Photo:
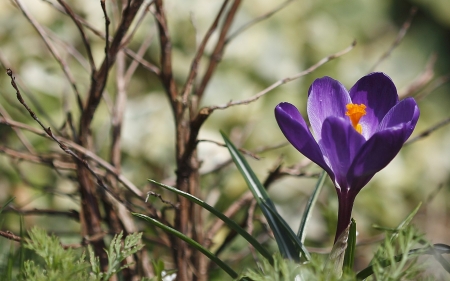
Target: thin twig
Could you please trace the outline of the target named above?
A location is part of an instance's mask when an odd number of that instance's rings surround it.
[[[116,176],[119,181],[129,190],[134,194],[140,198],[144,196],[141,190],[140,190],[128,179],[123,175],[117,172],[117,171],[113,166],[103,159],[91,151],[82,146],[75,143],[70,140],[60,137],[58,138],[71,148],[82,154],[83,156],[88,158],[95,162],[104,168],[110,173]],[[9,126],[18,128],[26,130],[43,137],[51,138],[46,133],[25,124],[12,120],[10,120],[0,117],[0,124],[4,124]]]
[[[11,84],[16,91],[16,96],[19,101],[27,110],[31,116],[44,130],[47,135],[56,142],[63,151],[73,157],[77,161],[83,165],[95,178],[97,180],[97,184],[114,197],[118,201],[129,208],[131,208],[127,202],[122,200],[115,194],[105,185],[103,181],[95,172],[85,160],[81,158],[67,146],[60,141],[53,133],[50,127],[46,128],[33,111],[31,110],[23,99],[14,79],[13,74],[11,69],[8,69],[7,72],[8,76],[10,76],[11,80]]]
[[[437,56],[436,54],[432,54],[428,60],[428,61],[423,72],[418,75],[414,80],[408,87],[408,88],[401,93],[399,94],[399,98],[402,99],[412,96],[418,92],[433,79],[434,73],[434,67],[437,60]]]
[[[79,31],[82,38],[83,43],[86,49],[87,54],[89,62],[91,69],[91,73],[94,73],[96,70],[96,68],[91,49],[91,46],[89,41],[85,33],[82,25],[79,20],[75,17],[75,14],[68,4],[63,0],[57,0],[64,9],[69,16],[73,21],[77,27]]]
[[[442,86],[450,81],[450,74],[446,74],[448,75],[444,75],[434,80],[428,88],[423,91],[423,92],[416,96],[416,100],[418,101],[422,100],[436,90]]]
[[[195,92],[195,94],[197,97],[198,101],[201,101],[203,95],[207,85],[208,85],[211,78],[219,62],[221,61],[225,46],[226,37],[233,21],[237,11],[241,3],[241,0],[235,0],[231,6],[226,16],[218,39],[215,47],[210,57],[210,60],[206,71],[200,83]]]
[[[236,102],[231,101],[225,104],[221,105],[207,107],[207,111],[209,114],[213,111],[218,109],[222,110],[234,106],[239,105],[248,104],[257,100],[269,92],[278,87],[282,85],[297,79],[306,75],[314,71],[319,67],[332,60],[344,55],[353,49],[356,44],[355,40],[351,45],[343,50],[332,55],[326,57],[322,59],[317,63],[305,70],[292,76],[279,80],[268,87],[248,99],[239,101],[234,101]]]
[[[177,209],[179,208],[178,203],[175,204],[169,201],[162,198],[162,195],[152,191],[148,191],[147,194],[147,199],[146,197],[145,202],[147,202],[149,197],[149,196],[153,196],[159,198],[162,203],[172,206],[172,208]]]
[[[257,160],[260,160],[261,158],[261,157],[250,151],[242,148],[237,149],[244,154],[249,156]],[[199,143],[202,142],[212,143],[222,147],[226,147],[227,146],[223,143],[217,142],[213,140],[201,139],[198,140]]]
[[[405,144],[406,145],[408,145],[419,140],[424,138],[428,136],[435,131],[444,126],[450,123],[450,117],[447,117],[447,118],[441,121],[435,125],[424,131],[415,137],[408,140]]]
[[[227,44],[236,37],[254,25],[264,20],[269,18],[287,6],[295,0],[287,0],[281,4],[271,11],[256,18],[250,21],[239,28],[229,36],[227,38],[224,43]]]
[[[205,48],[211,36],[216,29],[223,13],[224,12],[229,0],[224,0],[222,5],[215,19],[203,38],[203,39],[199,46],[195,56],[192,61],[190,71],[187,79],[185,83],[184,88],[181,93],[182,98],[185,105],[190,94],[198,72],[198,68],[200,60],[204,53]]]
[[[409,29],[411,25],[413,19],[417,11],[417,7],[412,7],[409,13],[409,15],[407,19],[402,26],[395,40],[391,46],[380,58],[374,65],[369,72],[373,72],[378,66],[379,64],[389,57],[395,48],[399,45]]]
[[[47,35],[45,31],[42,27],[31,15],[26,8],[22,3],[21,0],[14,0],[24,15],[40,35],[47,47],[57,62],[58,62],[62,69],[73,90],[76,95],[76,98],[81,111],[83,107],[82,104],[81,96],[76,85],[75,80],[67,64],[61,57],[54,46],[48,39]]]
[[[35,215],[39,215],[62,216],[71,218],[77,220],[79,220],[79,212],[75,210],[63,211],[54,210],[48,209],[32,209],[28,210],[18,209],[9,206],[2,210],[5,213],[11,212],[26,216]]]

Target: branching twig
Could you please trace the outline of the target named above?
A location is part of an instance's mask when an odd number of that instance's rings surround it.
[[[215,19],[205,35],[199,47],[193,60],[192,61],[190,71],[186,82],[185,83],[184,88],[181,93],[182,99],[186,105],[188,97],[190,94],[198,72],[198,68],[200,60],[204,53],[205,48],[211,36],[217,28],[219,21],[229,1],[228,0],[224,0],[222,5]]]
[[[147,199],[146,197],[145,202],[147,202],[149,197],[149,196],[153,196],[159,198],[162,203],[172,206],[172,208],[177,209],[178,209],[178,204],[179,203],[175,204],[162,198],[162,195],[154,192],[152,191],[148,191],[147,194]]]
[[[209,107],[210,111],[214,111],[214,110],[218,109],[222,110],[234,106],[239,105],[248,104],[257,100],[269,92],[278,87],[289,82],[293,81],[310,73],[317,69],[319,67],[332,60],[344,55],[353,49],[356,44],[355,40],[351,45],[343,50],[332,55],[326,57],[322,59],[317,63],[305,70],[292,76],[279,80],[260,92],[256,94],[252,97],[248,99],[234,102],[232,101],[222,105],[214,106]]]
[[[103,181],[95,172],[86,161],[82,159],[74,152],[67,146],[60,141],[52,132],[50,127],[46,128],[36,115],[28,106],[23,99],[17,86],[14,80],[13,74],[10,68],[7,71],[8,76],[10,76],[11,80],[11,84],[16,91],[17,98],[22,105],[24,106],[31,116],[44,130],[46,134],[58,144],[63,151],[73,157],[77,161],[83,165],[95,178],[97,180],[97,184],[114,197],[118,201],[129,208],[131,207],[127,202],[122,200],[115,194],[105,185]]]
[[[225,46],[226,37],[236,14],[237,10],[241,3],[241,0],[234,0],[234,1],[228,12],[226,16],[218,39],[215,47],[212,54],[211,53],[209,64],[207,69],[202,79],[198,88],[196,89],[195,94],[199,102],[201,100],[207,85],[208,85],[211,78],[219,62],[221,61]]]
[[[413,19],[417,11],[417,7],[412,7],[410,11],[409,15],[407,19],[402,26],[395,40],[391,46],[380,58],[374,65],[369,72],[373,72],[378,66],[383,61],[388,58],[395,48],[399,45],[409,29],[411,25]]]
[[[24,15],[29,21],[39,34],[43,40],[49,50],[55,59],[60,65],[73,90],[75,93],[79,108],[82,109],[82,101],[77,87],[75,81],[67,64],[61,57],[53,45],[48,39],[45,31],[42,27],[31,15],[22,3],[21,0],[14,0]]]
[[[91,46],[87,37],[83,29],[83,27],[79,20],[76,18],[75,14],[68,4],[63,0],[58,0],[58,1],[63,8],[73,21],[77,27],[81,35],[82,40],[84,45],[86,49],[87,54],[91,69],[91,73],[94,73],[96,70],[96,68],[91,49]]]
[[[287,6],[295,0],[287,0],[271,11],[256,18],[243,25],[229,36],[227,38],[225,42],[225,44],[227,44],[236,37],[248,29],[252,26],[264,20],[269,18]]]
[[[435,125],[424,131],[415,137],[408,140],[405,144],[406,145],[408,145],[419,140],[428,136],[435,131],[444,126],[450,123],[450,117],[447,117],[447,118],[441,121]]]

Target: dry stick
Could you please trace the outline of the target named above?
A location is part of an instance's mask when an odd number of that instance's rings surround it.
[[[408,88],[401,93],[399,94],[399,98],[402,99],[412,96],[421,90],[426,85],[430,82],[434,75],[434,67],[437,60],[437,56],[436,54],[432,54],[428,60],[426,65],[424,71],[417,76],[414,80],[408,87]]]
[[[21,142],[24,146],[31,154],[35,154],[36,153],[32,145],[22,132],[18,129],[14,127],[12,127],[12,129],[16,134]],[[10,119],[11,118],[9,114],[0,103],[0,115],[5,117],[6,118]]]
[[[87,54],[89,62],[91,69],[91,73],[94,73],[96,70],[96,68],[92,53],[90,44],[88,39],[83,29],[83,27],[79,20],[75,17],[75,14],[68,4],[62,0],[58,0],[58,2],[64,9],[69,16],[73,21],[77,27],[79,31],[82,38],[83,43],[86,49]]]
[[[140,63],[138,60],[134,59],[133,60],[126,71],[124,76],[124,80],[125,86],[129,84],[133,75]],[[143,41],[136,54],[136,56],[141,57],[143,56],[153,41],[154,33],[150,33],[148,37]]]
[[[91,151],[82,146],[79,145],[70,140],[60,137],[58,138],[67,145],[72,149],[95,162],[104,168],[110,173],[114,175],[126,188],[138,197],[142,199],[145,194],[140,190],[128,179],[123,175],[117,172],[117,171],[113,166],[103,159]],[[26,130],[41,136],[50,138],[50,136],[45,133],[30,126],[16,121],[0,117],[0,124],[4,124],[9,126],[18,128]]]
[[[50,127],[46,128],[36,115],[28,106],[23,99],[19,90],[15,82],[11,69],[8,69],[7,72],[8,76],[10,76],[11,80],[11,84],[16,91],[17,98],[22,105],[24,106],[31,116],[44,130],[46,134],[58,144],[63,151],[73,157],[77,161],[83,165],[97,180],[97,184],[113,196],[116,200],[120,202],[130,210],[132,210],[130,206],[127,202],[122,200],[115,194],[105,185],[103,181],[95,172],[86,161],[82,159],[74,152],[67,146],[60,141],[52,132]]]
[[[108,16],[106,11],[105,0],[101,0],[100,2],[101,4],[102,10],[104,14],[105,20],[105,54],[104,63],[106,64],[106,68],[109,68],[109,39],[108,41],[109,35],[109,30],[110,20]]]
[[[234,102],[232,101],[222,105],[208,107],[207,111],[211,112],[218,109],[222,110],[234,106],[239,105],[248,104],[257,100],[269,92],[278,87],[282,85],[297,79],[310,73],[317,69],[319,67],[326,63],[347,53],[353,49],[356,44],[355,40],[350,46],[341,51],[329,56],[322,59],[317,63],[312,66],[306,70],[289,77],[282,79],[276,82],[262,91],[258,93],[252,97],[248,99]]]
[[[408,140],[405,144],[406,145],[410,144],[428,136],[435,131],[444,126],[450,123],[450,117],[447,117],[447,118],[441,121],[435,125],[426,130],[422,132],[417,136],[413,138]]]
[[[10,231],[4,231],[0,230],[0,236],[4,237],[10,240],[18,242],[22,242],[22,237],[18,236],[14,234]],[[78,244],[69,245],[65,245],[61,244],[61,245],[64,249],[68,249],[72,248],[73,249],[82,247],[82,245]]]
[[[224,0],[222,5],[215,19],[203,38],[198,49],[194,58],[192,61],[189,74],[184,86],[184,88],[181,93],[182,99],[184,104],[187,104],[187,100],[191,92],[194,83],[197,76],[199,63],[204,53],[205,48],[211,36],[216,29],[224,11],[229,1],[230,0]]]
[[[160,71],[158,67],[151,63],[147,61],[141,56],[139,56],[134,52],[128,48],[124,48],[126,54],[131,58],[139,62],[144,68],[157,75],[159,75]],[[77,15],[75,15],[75,18],[84,26],[92,32],[97,36],[103,39],[107,38],[106,37],[104,33],[98,30],[89,23],[84,19]],[[46,0],[41,0],[49,4],[55,9],[60,12],[64,14],[67,14],[64,10],[56,6],[53,2]],[[111,37],[109,37],[109,41],[113,41]]]
[[[215,47],[212,54],[211,53],[209,64],[207,69],[202,79],[198,88],[196,89],[195,94],[197,97],[198,101],[201,101],[203,95],[207,85],[208,85],[211,78],[218,64],[221,60],[224,50],[225,45],[226,37],[236,14],[237,10],[241,4],[241,0],[235,0],[229,10],[227,14],[218,39]]]
[[[63,216],[71,218],[75,220],[79,220],[79,212],[75,210],[64,211],[60,211],[48,209],[28,209],[30,210],[17,209],[9,206],[4,209],[3,209],[2,213],[6,213],[11,212],[22,215],[26,216],[35,215],[50,215]]]
[[[411,25],[413,19],[417,11],[417,7],[412,7],[410,10],[409,15],[407,19],[402,26],[395,40],[391,46],[380,58],[374,65],[369,72],[373,72],[378,66],[379,64],[389,57],[395,48],[399,45],[409,29]]]
[[[438,78],[430,85],[429,89],[427,89],[420,94],[416,96],[416,100],[419,101],[423,99],[429,95],[434,91],[443,85],[449,82],[450,80],[450,74],[448,74]]]
[[[14,150],[0,145],[0,153],[2,153],[12,158],[39,164],[44,164],[48,165],[57,169],[66,170],[72,170],[76,169],[76,167],[73,163],[69,163],[67,162],[54,159],[54,157],[51,157],[39,155],[34,155],[29,153],[25,153]]]
[[[76,96],[77,101],[80,111],[83,107],[81,97],[77,88],[74,77],[73,77],[67,64],[61,57],[54,46],[48,39],[48,37],[45,31],[39,23],[30,15],[28,11],[25,7],[21,2],[21,0],[14,0],[24,15],[40,35],[47,47],[55,59],[60,65]]]
[[[264,20],[269,18],[273,15],[289,5],[289,4],[293,2],[295,0],[287,0],[271,11],[256,18],[250,21],[239,28],[229,36],[227,38],[224,43],[227,44],[236,37],[248,29],[252,26]]]
[[[143,11],[139,18],[138,18],[136,23],[133,29],[127,37],[123,39],[122,43],[122,47],[123,46],[129,45],[128,44],[134,36],[138,29],[142,23],[145,17],[150,9],[150,7],[154,2],[154,0],[153,0],[149,2],[143,10]]]
[[[244,154],[249,156],[257,160],[260,160],[261,158],[261,157],[255,154],[248,150],[241,148],[237,149]],[[199,138],[198,143],[202,142],[206,142],[215,144],[222,147],[226,147],[227,146],[223,143],[217,142],[212,140],[200,139]]]

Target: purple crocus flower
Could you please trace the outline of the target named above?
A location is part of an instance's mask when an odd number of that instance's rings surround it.
[[[278,124],[285,136],[295,148],[326,171],[335,185],[339,201],[338,223],[336,232],[335,241],[350,223],[352,209],[355,197],[376,173],[382,169],[394,158],[413,131],[419,118],[419,109],[414,99],[409,97],[399,102],[396,88],[391,79],[383,73],[372,73],[363,77],[348,91],[340,82],[329,77],[325,77],[315,80],[311,86],[308,93],[307,112],[314,136],[310,132],[307,124],[296,107],[288,103],[280,103],[275,109],[275,114]]]

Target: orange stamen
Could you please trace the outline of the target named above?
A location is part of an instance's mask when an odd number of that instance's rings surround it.
[[[362,132],[362,127],[360,123],[359,125],[359,122],[362,116],[366,115],[366,111],[365,110],[366,106],[363,104],[354,104],[350,103],[346,105],[347,111],[344,115],[349,116],[349,117],[355,130],[361,134]]]

